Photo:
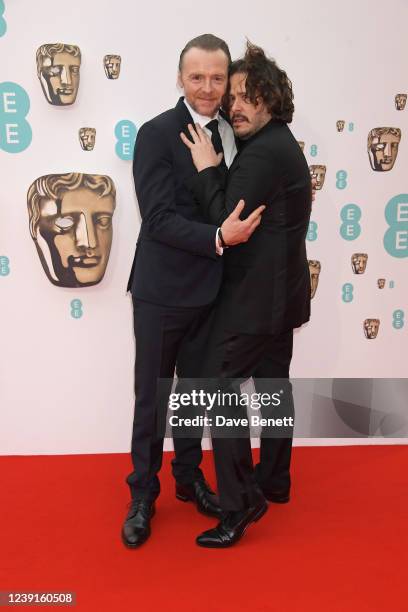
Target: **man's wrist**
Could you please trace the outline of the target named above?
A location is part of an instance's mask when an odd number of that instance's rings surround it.
[[[223,236],[221,226],[218,231],[218,235],[221,245],[222,248],[227,248],[228,246],[225,241]]]

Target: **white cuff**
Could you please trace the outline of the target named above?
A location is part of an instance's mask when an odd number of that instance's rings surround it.
[[[218,228],[216,232],[216,239],[215,237],[216,243],[216,254],[222,257],[224,249],[223,248],[219,246],[219,234],[220,228]]]

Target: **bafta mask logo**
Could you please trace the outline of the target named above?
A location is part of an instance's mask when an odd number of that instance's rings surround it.
[[[386,279],[379,279],[378,278],[377,283],[379,289],[383,289],[385,286]]]
[[[401,131],[399,128],[385,127],[379,127],[371,130],[368,135],[367,147],[371,168],[376,171],[388,171],[392,169],[397,157],[399,144],[401,139]]]
[[[84,127],[79,129],[79,138],[82,149],[86,151],[90,151],[94,148],[96,136],[96,129],[94,128]]]
[[[81,52],[78,46],[59,43],[53,44],[45,44],[39,47],[36,54],[37,68],[37,72],[43,91],[48,102],[53,105],[60,106],[70,105],[74,103],[77,95],[80,77]]]
[[[104,65],[105,73],[108,79],[118,79],[120,74],[121,62],[121,58],[119,55],[109,54],[104,56]]]
[[[380,320],[378,319],[365,319],[364,322],[364,326],[363,324],[365,336],[368,339],[374,339],[377,337],[379,329],[380,324]]]
[[[336,127],[338,132],[342,132],[344,129],[345,125],[345,121],[343,120],[338,120],[336,123]]]
[[[304,151],[305,143],[304,141],[297,141],[302,151]]]
[[[364,273],[366,269],[368,257],[368,254],[362,253],[354,253],[351,258],[351,263],[354,274],[364,274]]]
[[[321,263],[317,260],[308,260],[310,277],[311,289],[311,299],[313,299],[316,293],[319,281],[319,277],[321,269]]]
[[[396,94],[395,97],[395,106],[397,110],[404,110],[404,109],[406,105],[407,98],[407,94],[401,93],[403,94]]]
[[[309,168],[312,180],[313,179],[315,179],[316,183],[316,190],[321,190],[323,186],[325,180],[326,170],[326,166],[324,165],[310,165]]]
[[[47,278],[55,285],[63,287],[83,287],[97,284],[102,280],[107,266],[112,240],[112,218],[116,203],[116,189],[110,176],[76,173],[52,174],[39,177],[30,186],[27,197],[30,231]]]

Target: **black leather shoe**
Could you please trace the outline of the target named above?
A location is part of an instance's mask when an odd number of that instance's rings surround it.
[[[266,513],[268,506],[265,500],[261,500],[257,505],[241,511],[231,512],[226,513],[216,528],[204,532],[196,538],[196,542],[199,546],[213,548],[224,548],[232,546],[241,539],[250,524],[257,521]]]
[[[196,505],[198,511],[205,515],[218,518],[222,518],[222,510],[219,504],[219,500],[206,481],[202,480],[196,480],[191,483],[192,484],[186,485],[176,482],[176,498],[184,502],[193,501]]]
[[[277,491],[269,491],[262,488],[262,493],[267,500],[273,503],[283,504],[289,502],[290,498],[290,489],[288,489]]]
[[[155,513],[155,506],[154,501],[143,499],[134,499],[130,504],[130,508],[122,528],[122,541],[127,547],[136,548],[145,542],[149,537],[151,532],[150,521]]]

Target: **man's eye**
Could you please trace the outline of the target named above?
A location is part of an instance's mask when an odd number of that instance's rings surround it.
[[[376,146],[376,150],[379,151],[384,150],[385,146],[384,144],[377,144]]]
[[[106,228],[110,227],[111,223],[111,217],[109,216],[100,216],[102,217],[98,217],[97,220],[98,225],[104,228]]]
[[[199,75],[194,75],[190,78],[192,78],[192,80],[197,81],[201,80],[201,76]]]
[[[77,66],[71,66],[71,72],[75,74],[78,74],[79,72],[79,67]]]
[[[74,224],[74,220],[70,217],[60,217],[55,220],[55,224],[59,229],[64,230],[68,230],[72,228]]]

